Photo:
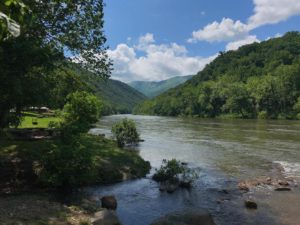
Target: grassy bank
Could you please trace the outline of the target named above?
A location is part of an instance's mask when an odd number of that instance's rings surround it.
[[[13,193],[25,190],[32,190],[32,188],[40,188],[39,175],[42,169],[39,165],[41,164],[41,159],[47,154],[51,153],[54,145],[59,145],[59,140],[20,141],[5,139],[1,139],[0,142],[0,193]],[[144,161],[135,151],[125,150],[119,149],[114,141],[101,137],[89,135],[84,135],[80,137],[80,143],[86,150],[91,151],[91,155],[93,164],[89,172],[90,176],[83,185],[100,184],[106,184],[121,181],[126,179],[142,177],[146,175],[150,168],[149,163]],[[72,176],[76,176],[76,174],[72,174]]]

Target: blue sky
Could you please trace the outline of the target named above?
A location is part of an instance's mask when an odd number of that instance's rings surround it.
[[[239,46],[255,42],[260,42],[270,38],[277,37],[291,30],[300,30],[300,0],[294,0],[197,0],[106,0],[105,15],[105,31],[110,49],[108,53],[114,62],[113,78],[127,82],[135,80],[160,80],[169,78],[173,76],[195,74],[216,57],[219,51],[236,50]]]

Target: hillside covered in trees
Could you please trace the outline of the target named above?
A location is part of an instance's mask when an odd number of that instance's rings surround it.
[[[291,119],[300,118],[300,32],[288,32],[283,37],[271,39],[260,43],[255,43],[244,46],[235,51],[221,52],[216,59],[190,80],[183,84],[166,92],[152,100],[148,100],[139,105],[134,112],[138,114],[147,114],[171,116],[177,116],[181,115],[188,116],[211,117],[257,118],[284,119]]]
[[[175,87],[179,85],[192,78],[192,75],[187,75],[189,76],[180,76],[172,77],[172,78],[160,81],[134,81],[129,83],[129,85],[145,95],[150,98],[155,97],[170,89]]]
[[[70,63],[67,63],[63,69],[64,70],[58,69],[54,81],[53,89],[50,91],[51,97],[49,97],[53,102],[51,105],[51,101],[48,101],[48,106],[52,108],[61,108],[65,103],[66,98],[68,94],[76,90],[83,90],[92,93],[97,96],[102,103],[102,114],[106,115],[110,114],[121,113],[131,113],[133,109],[137,104],[142,102],[147,99],[147,97],[125,83],[116,80],[110,79],[104,79],[99,77],[75,64]]]
[[[148,98],[138,91],[123,82],[111,79],[106,80],[100,79],[92,79],[89,83],[95,95],[103,99],[106,106],[106,112],[103,114],[122,113],[131,113],[133,109],[137,104],[142,102]]]

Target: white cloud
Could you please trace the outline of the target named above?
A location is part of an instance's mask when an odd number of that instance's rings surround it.
[[[115,50],[108,50],[107,53],[110,58],[114,61],[114,71],[117,73],[121,73],[119,74],[126,73],[129,69],[129,63],[136,59],[136,55],[135,50],[127,45],[125,44],[119,44],[116,48]]]
[[[145,80],[154,81],[166,79],[179,75],[183,75],[196,74],[199,70],[203,69],[205,65],[213,60],[217,55],[205,58],[199,57],[191,57],[187,55],[188,53],[187,49],[183,46],[175,43],[158,45],[153,43],[155,42],[153,34],[147,34],[144,36],[140,37],[139,42],[136,46],[132,47],[125,44],[120,44],[113,50],[109,50],[108,53],[109,57],[113,60],[114,64],[113,78],[121,80],[126,82],[136,80]],[[137,56],[136,51],[141,51],[144,56]]]
[[[226,46],[226,51],[232,50],[236,50],[240,47],[244,45],[250,44],[256,42],[260,42],[255,35],[252,35],[248,36],[244,39],[228,43]]]
[[[248,22],[250,30],[266,24],[275,24],[277,23],[285,20],[292,16],[300,14],[300,1],[298,0],[253,0],[255,6],[254,10],[254,14],[250,17]]]
[[[228,44],[229,48],[237,46],[244,43],[247,44],[252,40],[253,42],[254,38],[248,33],[252,30],[258,27],[268,24],[275,24],[285,20],[292,16],[300,14],[300,0],[253,0],[254,7],[254,11],[253,15],[249,17],[247,23],[243,23],[239,20],[235,21],[229,18],[223,18],[221,22],[216,21],[207,25],[203,28],[192,32],[192,37],[187,41],[190,42],[204,41],[211,42],[219,42],[223,41],[230,42],[234,42]]]
[[[187,41],[189,42],[205,41],[210,42],[231,41],[241,39],[247,36],[249,31],[247,25],[238,20],[239,21],[233,21],[232,19],[228,18],[223,18],[221,22],[219,23],[216,21],[210,24],[209,24],[202,29],[199,30],[192,33],[192,38],[191,38]]]

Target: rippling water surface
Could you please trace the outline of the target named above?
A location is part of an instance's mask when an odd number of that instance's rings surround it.
[[[218,225],[235,225],[246,224],[265,225],[281,224],[300,225],[300,190],[296,187],[290,192],[275,193],[267,190],[260,194],[252,193],[259,206],[258,210],[252,211],[246,210],[243,204],[244,197],[236,188],[238,180],[254,178],[260,176],[267,176],[271,174],[274,163],[279,163],[285,170],[285,175],[300,180],[300,121],[268,121],[246,120],[189,119],[147,116],[117,115],[103,118],[91,132],[104,133],[109,136],[111,127],[114,123],[123,118],[127,117],[135,121],[142,138],[146,141],[141,143],[135,148],[144,159],[150,161],[152,167],[156,168],[160,166],[162,159],[170,159],[175,158],[188,163],[193,167],[199,168],[200,176],[191,190],[179,190],[172,194],[163,193],[159,192],[157,184],[148,178],[102,187],[90,187],[85,190],[88,194],[96,197],[109,194],[115,194],[118,200],[118,208],[117,212],[124,225],[145,225],[157,218],[169,212],[191,208],[206,208],[212,213]],[[229,194],[224,194],[223,189],[229,190]]]

